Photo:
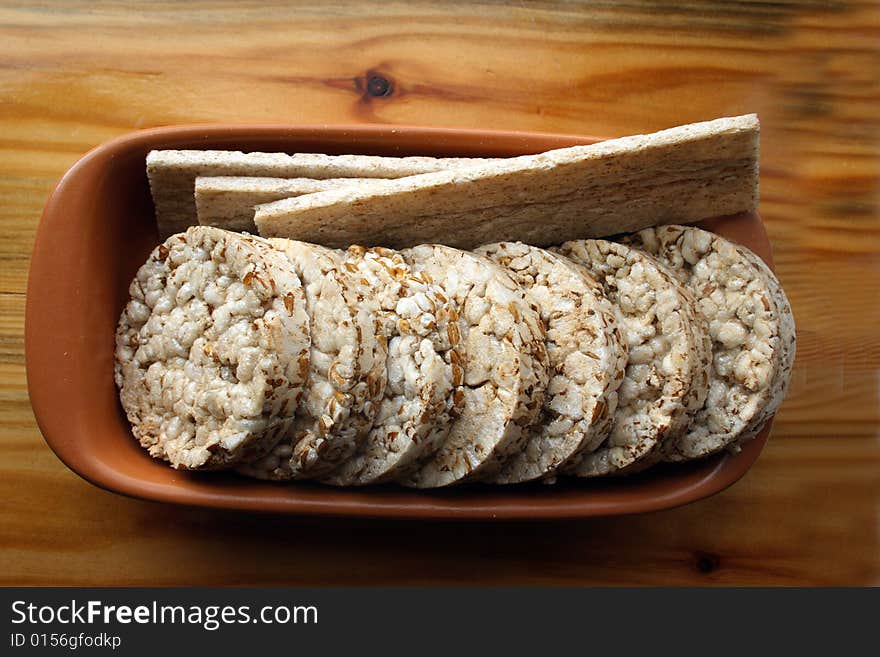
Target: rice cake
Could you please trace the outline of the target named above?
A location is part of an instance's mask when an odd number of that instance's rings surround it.
[[[737,446],[754,437],[770,417],[775,414],[785,397],[791,377],[796,351],[796,332],[793,314],[789,301],[778,279],[763,260],[744,246],[736,245],[737,251],[758,268],[764,277],[774,303],[779,320],[781,364],[771,384],[771,398],[764,411],[753,420],[737,440]]]
[[[239,468],[240,473],[258,478],[278,480],[305,479],[327,475],[356,451],[368,427],[363,426],[377,410],[367,403],[380,398],[384,390],[384,346],[378,340],[373,310],[358,292],[356,284],[344,271],[338,254],[321,246],[286,240],[272,240],[272,244],[292,263],[302,281],[311,334],[310,363],[307,386],[296,417],[288,434],[267,456]]]
[[[598,449],[566,467],[566,473],[590,477],[637,470],[656,459],[655,452],[668,437],[680,434],[690,423],[694,414],[702,405],[707,393],[707,361],[700,351],[704,341],[691,309],[694,300],[665,267],[649,256],[631,247],[603,240],[578,240],[564,243],[558,251],[586,267],[591,276],[602,286],[606,296],[617,306],[622,331],[627,341],[628,358],[623,382],[618,390],[618,405],[610,435]]]
[[[545,327],[550,376],[543,407],[536,422],[528,428],[529,435],[524,449],[505,462],[500,472],[489,479],[494,483],[517,483],[552,476],[558,467],[581,454],[595,450],[610,432],[617,405],[617,391],[623,377],[627,359],[626,344],[618,326],[615,309],[596,282],[579,266],[559,255],[521,243],[495,243],[475,250],[506,267],[523,290],[529,303],[537,308]]]
[[[528,435],[526,428],[537,418],[543,403],[548,377],[548,364],[544,330],[537,312],[526,300],[523,292],[504,268],[485,257],[440,245],[422,245],[402,252],[403,258],[421,278],[438,285],[458,309],[459,324],[449,323],[450,330],[459,329],[464,352],[464,397],[461,413],[438,451],[412,474],[399,480],[406,486],[422,488],[446,486],[497,473],[505,459],[523,448]]]
[[[372,429],[358,452],[343,463],[325,482],[335,485],[361,485],[381,483],[408,473],[418,460],[434,453],[448,433],[463,401],[462,385],[464,376],[457,326],[458,316],[455,307],[443,294],[439,287],[416,275],[398,253],[382,248],[367,250],[360,247],[350,247],[346,255],[344,265],[353,278],[363,279],[379,302],[380,334],[388,344],[387,383]]]
[[[178,469],[226,468],[266,451],[285,434],[298,408],[309,363],[310,334],[301,281],[284,256],[263,240],[208,227],[195,227],[164,242],[153,251],[130,285],[131,299],[121,315],[116,335],[115,380],[134,435],[153,457],[165,459]]]
[[[705,317],[713,342],[713,356],[708,397],[689,431],[663,448],[666,460],[679,461],[707,456],[735,443],[770,405],[774,395],[773,382],[778,379],[781,366],[783,345],[780,339],[780,322],[772,292],[759,268],[739,251],[734,244],[719,236],[695,227],[673,225],[643,230],[625,238],[626,242],[659,258],[695,296],[697,309]]]

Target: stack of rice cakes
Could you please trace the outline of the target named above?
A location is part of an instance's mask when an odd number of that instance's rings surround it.
[[[791,309],[779,283],[763,262],[747,249],[693,226],[664,226],[646,229],[617,240],[576,240],[548,250],[516,242],[489,244],[471,252],[434,244],[400,250],[355,247],[342,251],[285,239],[264,239],[201,225],[165,240],[137,273],[117,331],[116,382],[135,436],[152,455],[181,470],[233,469],[244,475],[279,481],[313,480],[340,487],[393,482],[418,489],[471,482],[503,484],[555,480],[558,476],[595,477],[639,472],[659,462],[691,460],[732,449],[754,436],[783,400],[794,358],[795,338]]]

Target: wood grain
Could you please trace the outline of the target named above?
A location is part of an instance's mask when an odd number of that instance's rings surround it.
[[[535,2],[512,8],[505,2],[274,3],[263,1],[230,5],[214,2],[137,4],[103,2],[0,3],[0,499],[0,584],[376,584],[429,583],[610,584],[880,584],[880,303],[880,10],[876,2]],[[493,524],[326,521],[185,509],[125,499],[94,488],[65,468],[43,443],[28,402],[23,353],[24,297],[29,256],[42,205],[56,180],[83,152],[109,138],[142,127],[184,122],[247,121],[332,123],[369,122],[623,135],[754,110],[762,119],[761,210],[774,245],[779,274],[792,302],[798,326],[799,348],[793,383],[766,451],[751,472],[732,488],[708,500],[675,510],[643,516],[578,522]]]

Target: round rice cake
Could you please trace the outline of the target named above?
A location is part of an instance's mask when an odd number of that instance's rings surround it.
[[[624,238],[627,243],[659,258],[694,295],[697,309],[706,320],[713,343],[713,356],[708,397],[703,408],[699,410],[689,431],[663,447],[666,460],[678,461],[704,457],[732,445],[764,414],[774,398],[774,383],[780,375],[783,347],[780,337],[780,320],[773,294],[761,269],[726,239],[697,227],[669,225],[644,230]]]
[[[624,245],[603,240],[578,240],[564,243],[557,251],[583,266],[602,287],[609,300],[616,305],[622,331],[627,342],[628,358],[623,381],[618,391],[618,404],[610,435],[599,448],[565,467],[565,473],[588,477],[639,470],[656,460],[656,452],[668,437],[682,433],[706,398],[708,356],[704,353],[705,337],[692,309],[693,299],[662,265],[646,254]]]
[[[376,303],[365,292],[364,287],[344,271],[340,254],[321,246],[285,239],[271,239],[271,243],[293,266],[302,281],[311,334],[308,381],[302,402],[288,434],[269,454],[237,469],[241,474],[271,480],[299,480],[325,476],[356,451],[367,432],[377,409],[376,402],[383,396],[385,381],[385,346],[377,337]]]
[[[506,459],[523,448],[528,436],[527,428],[537,417],[543,404],[548,377],[548,364],[544,329],[537,311],[527,301],[523,292],[504,268],[485,257],[432,243],[400,252],[417,276],[440,287],[458,309],[459,323],[449,323],[449,330],[458,330],[464,349],[464,377],[462,410],[437,452],[412,473],[399,479],[404,485],[421,488],[446,486],[497,473]]]
[[[331,254],[338,264],[341,275],[349,281],[353,292],[355,325],[360,334],[362,347],[358,357],[358,378],[350,393],[354,399],[350,411],[339,430],[338,434],[347,437],[333,444],[325,458],[326,466],[314,471],[314,477],[326,476],[333,472],[339,464],[352,457],[360,448],[366,439],[373,425],[383,399],[388,377],[387,366],[388,343],[382,333],[380,305],[373,286],[366,277],[353,274],[344,261],[344,252],[332,249]]]
[[[138,441],[156,458],[165,459],[176,469],[222,469],[265,452],[286,433],[303,395],[303,386],[309,366],[310,333],[301,281],[286,259],[264,240],[211,227],[194,227],[173,236],[155,249],[130,285],[130,300],[121,314],[116,334],[115,377],[123,407]]]
[[[627,362],[627,347],[619,328],[614,307],[584,269],[566,258],[542,249],[517,242],[502,242],[481,247],[475,251],[505,266],[523,290],[529,303],[537,308],[545,327],[550,376],[543,407],[536,422],[527,429],[529,434],[524,449],[507,460],[500,471],[491,478],[492,483],[517,483],[552,476],[561,465],[583,453],[594,451],[609,434],[617,405],[617,394]]]
[[[461,386],[464,378],[456,309],[439,287],[418,276],[397,252],[382,248],[367,249],[355,246],[348,249],[343,265],[352,276],[367,283],[379,303],[380,335],[387,344],[387,385],[371,430],[358,452],[343,463],[325,482],[335,485],[361,485],[381,483],[406,474],[417,464],[417,460],[434,453],[448,433],[463,401]]]
[[[763,412],[752,421],[737,441],[737,446],[755,436],[771,416],[775,414],[786,395],[796,354],[796,332],[793,314],[789,301],[778,279],[762,259],[744,246],[736,245],[738,251],[760,270],[771,293],[772,300],[775,304],[779,321],[781,361],[779,369],[771,384],[771,398]]]
[[[686,323],[692,333],[699,378],[694,381],[694,385],[686,399],[686,418],[675,429],[668,432],[662,442],[658,443],[650,453],[631,465],[620,470],[618,474],[632,474],[643,471],[665,460],[665,454],[668,449],[667,443],[671,444],[687,432],[694,421],[696,414],[704,404],[708,394],[713,352],[711,339],[706,321],[696,309],[696,300],[686,287],[682,286],[678,290],[687,298],[687,304],[682,308],[682,312],[687,319]],[[672,272],[664,265],[658,262],[658,266],[667,271],[667,275],[674,279]]]

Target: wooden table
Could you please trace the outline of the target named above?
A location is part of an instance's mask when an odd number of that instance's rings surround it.
[[[670,4],[542,2],[511,8],[507,2],[273,3],[264,1],[229,5],[211,2],[138,5],[112,2],[0,3],[0,500],[0,584],[630,584],[880,584],[880,294],[880,11],[876,2],[725,3],[700,0]],[[33,237],[45,198],[64,170],[92,146],[131,130],[164,124],[225,121],[394,123],[622,135],[748,111],[762,119],[761,208],[798,324],[798,357],[789,396],[778,415],[773,437],[754,469],[730,490],[685,508],[635,517],[541,524],[424,523],[302,519],[187,509],[127,499],[94,488],[66,469],[44,444],[28,403],[23,348],[25,288]]]

